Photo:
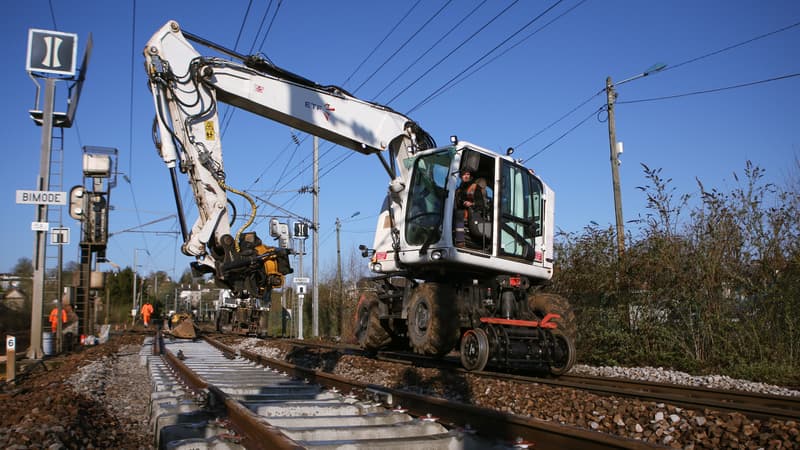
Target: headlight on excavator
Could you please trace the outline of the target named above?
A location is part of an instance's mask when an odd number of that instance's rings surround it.
[[[381,263],[373,263],[371,266],[371,270],[374,272],[380,272],[382,271],[382,267]]]
[[[436,261],[440,260],[445,258],[446,254],[446,250],[435,250],[433,251],[432,251],[430,256],[431,260]]]

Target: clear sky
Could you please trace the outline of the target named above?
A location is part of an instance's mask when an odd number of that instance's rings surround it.
[[[697,194],[696,177],[707,187],[731,188],[748,159],[766,169],[769,180],[781,184],[795,174],[800,145],[800,3],[794,0],[556,1],[309,1],[293,0],[163,1],[34,0],[18,2],[3,15],[0,39],[6,67],[2,74],[2,122],[5,162],[0,165],[0,191],[6,202],[0,227],[0,272],[10,271],[20,257],[32,258],[34,206],[15,204],[15,190],[36,190],[42,130],[27,115],[36,103],[36,87],[24,69],[29,28],[77,33],[82,56],[90,32],[95,43],[74,127],[64,130],[63,191],[82,182],[80,159],[84,145],[118,148],[118,185],[112,190],[108,258],[123,267],[133,267],[135,254],[141,271],[163,270],[178,277],[192,260],[179,252],[180,241],[168,173],[155,152],[150,135],[154,111],[143,68],[142,50],[149,37],[168,20],[177,20],[184,29],[242,53],[261,51],[278,65],[321,84],[338,84],[361,98],[378,101],[412,117],[443,146],[451,135],[501,152],[510,147],[557,192],[556,225],[564,231],[578,231],[593,221],[604,227],[615,223],[603,89],[608,75],[618,82],[641,73],[656,63],[668,63],[667,70],[617,86],[616,128],[624,147],[620,169],[624,217],[628,221],[645,213],[646,199],[636,187],[646,184],[640,163],[661,169],[679,193]],[[311,141],[303,134],[251,114],[224,107],[223,146],[229,185],[248,190],[299,217],[312,218],[312,196],[296,192],[311,183]],[[321,271],[336,270],[335,218],[342,218],[341,247],[345,260],[360,243],[369,244],[388,179],[378,160],[322,142],[320,211]],[[64,225],[72,228],[73,244],[64,248],[64,261],[78,261],[78,224],[64,212]],[[268,217],[285,214],[262,204],[255,229],[269,244]],[[184,178],[180,183],[190,225],[196,216]],[[58,82],[57,111],[66,111],[66,82]],[[310,257],[306,257],[304,275],[310,274]],[[634,100],[674,97],[642,103]],[[247,208],[237,201],[240,217]]]

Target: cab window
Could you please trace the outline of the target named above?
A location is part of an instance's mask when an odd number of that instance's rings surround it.
[[[534,260],[534,250],[535,238],[542,235],[543,205],[542,193],[543,189],[541,182],[530,173],[528,169],[504,161],[501,172],[500,214],[499,253],[506,256]]]
[[[415,161],[413,167],[413,173],[409,189],[408,199],[410,203],[405,217],[405,237],[409,245],[417,245],[438,242],[442,234],[442,222],[445,202],[447,195],[446,187],[452,155],[450,151],[445,151],[419,157]]]

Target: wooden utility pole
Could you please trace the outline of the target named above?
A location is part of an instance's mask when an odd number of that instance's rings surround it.
[[[341,222],[338,216],[335,223],[336,227],[337,257],[337,267],[338,297],[337,304],[339,308],[339,322],[338,326],[339,336],[342,336],[344,329],[343,325],[344,319],[344,302],[342,296],[343,281],[342,280],[341,256],[340,241],[340,236]]]
[[[615,126],[614,105],[616,94],[610,75],[606,81],[608,121],[610,156],[615,212],[618,254],[621,258],[625,251],[624,237],[625,239],[619,172],[619,157],[617,146]]]

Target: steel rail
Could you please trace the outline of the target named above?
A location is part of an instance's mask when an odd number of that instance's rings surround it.
[[[206,382],[187,366],[175,355],[168,350],[161,350],[161,356],[175,371],[176,375],[192,390],[199,392],[208,392],[213,398],[214,404],[223,405],[225,411],[232,427],[243,438],[242,442],[248,449],[261,450],[277,449],[275,450],[301,449],[302,447],[275,428],[262,421],[257,415],[217,387]]]
[[[588,391],[601,395],[614,395],[650,401],[668,403],[679,407],[703,410],[712,409],[724,412],[738,412],[758,420],[768,420],[772,418],[782,420],[800,420],[800,397],[780,396],[742,391],[618,378],[575,375],[563,375],[557,378],[519,375],[489,371],[469,372],[462,368],[456,358],[438,359],[426,356],[396,352],[380,352],[371,356],[366,352],[357,349],[351,345],[338,345],[323,343],[314,343],[292,340],[293,345],[304,346],[315,346],[325,348],[338,348],[342,351],[351,354],[358,354],[384,361],[451,370],[457,373],[469,373],[498,379],[563,387]]]
[[[299,378],[331,388],[371,395],[391,407],[406,409],[413,415],[420,417],[434,417],[440,422],[456,428],[473,430],[480,435],[489,437],[515,445],[521,446],[525,443],[535,443],[538,448],[624,449],[650,449],[663,447],[642,441],[587,430],[573,426],[568,426],[531,418],[510,414],[466,404],[351,380],[332,374],[299,366],[285,361],[269,358],[247,350],[243,350],[238,353],[245,358]],[[223,351],[235,352],[234,349],[218,341],[206,337],[207,341]]]

